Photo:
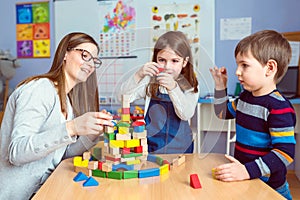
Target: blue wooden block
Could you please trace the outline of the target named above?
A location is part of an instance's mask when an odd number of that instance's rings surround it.
[[[136,126],[134,127],[133,128],[134,132],[140,133],[144,132],[145,128],[145,126]]]
[[[112,168],[113,171],[117,171],[119,169],[124,169],[128,171],[134,170],[134,165],[128,165],[123,163],[119,163],[121,164],[113,165]]]
[[[160,171],[159,168],[152,168],[148,169],[140,170],[138,171],[139,175],[139,178],[144,178],[158,176],[160,175]]]
[[[98,186],[99,184],[91,175],[83,184],[84,187],[91,186]]]
[[[148,154],[147,159],[147,161],[151,162],[156,163],[157,156],[150,154]]]
[[[83,181],[83,180],[87,180],[88,178],[84,173],[80,172],[72,179],[76,182]]]

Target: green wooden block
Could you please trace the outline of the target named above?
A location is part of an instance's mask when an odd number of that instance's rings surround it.
[[[121,180],[123,176],[123,172],[121,171],[111,171],[106,174],[108,175],[107,178],[108,178]]]
[[[122,157],[125,158],[137,157],[142,156],[142,153],[131,153],[129,154],[123,154]]]
[[[100,177],[105,178],[107,177],[106,174],[107,173],[101,170],[97,169],[96,170],[92,170],[92,176]]]
[[[93,150],[92,156],[93,160],[101,160],[102,158],[102,149],[99,147],[94,147]]]
[[[159,157],[156,158],[156,163],[160,166],[164,165],[163,164],[163,159]]]
[[[116,136],[115,137],[115,133],[104,133],[104,138],[105,138],[109,140],[115,140]]]
[[[138,178],[138,171],[136,170],[131,170],[129,171],[124,171],[123,174],[123,178],[126,179],[134,178]]]

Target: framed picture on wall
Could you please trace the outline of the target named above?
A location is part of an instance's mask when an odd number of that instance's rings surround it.
[[[49,10],[49,2],[33,2],[31,3],[20,3],[16,4],[16,22],[17,58],[37,58],[50,57],[50,33]]]

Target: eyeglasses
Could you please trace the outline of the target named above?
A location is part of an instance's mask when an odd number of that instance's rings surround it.
[[[82,61],[83,60],[86,62],[91,62],[89,61],[93,60],[94,66],[95,68],[99,68],[102,64],[102,61],[97,57],[93,57],[91,53],[86,50],[77,48],[68,48],[69,52],[70,50],[79,51],[81,52]]]

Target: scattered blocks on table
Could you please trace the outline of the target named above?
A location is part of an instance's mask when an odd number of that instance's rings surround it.
[[[97,169],[96,170],[92,170],[92,176],[100,177],[105,178],[107,177],[107,173],[101,170]]]
[[[91,170],[86,167],[83,167],[75,166],[75,170],[73,170],[77,173],[81,172],[85,174],[87,176],[91,176],[92,174]]]
[[[158,176],[160,175],[160,171],[159,168],[149,168],[151,169],[147,169],[139,170],[139,178],[145,178],[154,176]]]
[[[127,171],[124,171],[123,174],[123,178],[125,179],[138,178],[138,171],[136,170],[131,170]]]
[[[185,161],[185,156],[183,156],[185,155],[181,156],[173,160],[173,166],[176,167],[182,165]]]
[[[72,179],[76,182],[83,181],[83,180],[87,180],[88,178],[84,173],[80,172],[76,173],[78,174]]]
[[[197,174],[191,174],[190,177],[190,186],[196,189],[201,188],[202,187],[200,183],[200,181]]]
[[[99,184],[91,175],[83,184],[84,187],[93,186],[98,186]]]

